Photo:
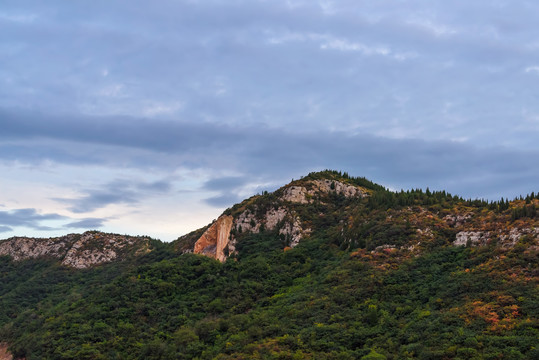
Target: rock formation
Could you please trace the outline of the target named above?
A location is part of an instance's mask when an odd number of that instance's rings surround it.
[[[366,190],[360,187],[333,180],[326,179],[324,180],[314,180],[310,181],[303,186],[299,186],[295,185],[284,188],[281,200],[287,201],[295,203],[306,204],[314,201],[313,198],[321,193],[326,194],[333,192],[343,195],[348,198],[357,196],[362,197],[369,195]]]
[[[230,234],[233,222],[233,216],[223,215],[216,220],[197,241],[195,244],[193,252],[197,254],[202,254],[216,259],[223,262],[227,257],[225,249],[229,243],[230,239]]]
[[[136,237],[102,233],[94,231],[90,231],[82,234],[70,234],[65,236],[45,239],[41,238],[15,237],[5,240],[0,241],[0,255],[6,255],[17,261],[34,258],[52,258],[60,260],[63,265],[80,269],[87,268],[92,266],[110,262],[121,257],[125,254],[130,252],[139,253],[149,251],[149,239],[144,237]]]
[[[462,231],[456,234],[456,239],[453,243],[453,245],[458,246],[473,246],[486,245],[489,240],[490,232],[472,231]]]
[[[453,245],[458,246],[482,246],[487,245],[489,241],[496,240],[502,247],[509,248],[514,247],[525,235],[537,240],[539,239],[539,228],[519,228],[515,227],[509,230],[507,229],[500,229],[496,232],[486,231],[461,231],[456,234],[456,238],[453,242]]]
[[[268,209],[261,218],[257,218],[253,212],[247,210],[239,214],[235,220],[233,227],[237,233],[247,232],[252,233],[258,233],[262,227],[266,230],[279,230],[279,234],[283,236],[290,247],[295,247],[303,237],[309,234],[311,230],[308,228],[304,228],[299,217],[292,211],[286,207],[280,206],[281,207]],[[235,242],[234,236],[232,236],[231,241],[232,248],[234,248]]]

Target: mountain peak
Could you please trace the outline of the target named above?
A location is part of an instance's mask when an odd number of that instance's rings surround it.
[[[236,246],[239,239],[247,234],[255,234],[266,231],[275,231],[281,239],[283,247],[293,248],[304,238],[313,231],[309,222],[302,220],[300,205],[330,204],[337,197],[347,199],[359,199],[369,197],[376,185],[362,178],[353,178],[339,172],[326,170],[322,172],[312,173],[302,179],[294,181],[282,187],[274,192],[252,197],[238,204],[227,210],[202,233],[198,238],[188,235],[181,240],[189,239],[190,245],[183,251],[206,255],[222,261],[226,260],[229,254],[236,254]],[[368,185],[368,188],[360,185]]]

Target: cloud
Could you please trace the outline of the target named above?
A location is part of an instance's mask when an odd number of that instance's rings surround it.
[[[220,208],[224,207],[228,207],[243,200],[241,197],[236,194],[231,193],[227,193],[218,196],[210,197],[203,200],[209,205]]]
[[[230,205],[243,200],[239,193],[243,190],[244,186],[249,182],[249,177],[233,176],[228,176],[224,177],[218,177],[210,179],[203,184],[203,189],[212,192],[217,192],[220,194],[204,199],[205,202],[210,205],[216,207],[230,206]]]
[[[20,14],[22,13],[16,14],[0,13],[0,20],[3,20],[12,22],[16,23],[25,24],[31,23],[35,21],[37,17],[37,15],[33,14]]]
[[[296,42],[309,42],[314,44],[322,50],[334,50],[344,52],[355,52],[365,56],[379,56],[390,57],[399,60],[405,60],[418,56],[414,52],[410,51],[403,53],[395,53],[392,49],[387,46],[379,45],[372,46],[356,41],[352,41],[346,38],[333,36],[328,34],[318,33],[293,33],[288,32],[281,34],[275,34],[269,33],[268,43],[272,45],[281,45]]]
[[[445,25],[444,24],[436,23],[431,20],[420,18],[409,20],[408,23],[413,26],[416,26],[421,29],[433,34],[435,36],[450,36],[458,34],[459,30]]]
[[[152,196],[165,194],[171,192],[171,183],[164,180],[154,181],[156,182],[138,181],[123,179],[117,179],[98,188],[80,190],[85,194],[77,198],[54,198],[59,202],[69,204],[69,210],[75,213],[85,213],[94,211],[112,205],[116,205],[137,204]]]
[[[328,168],[343,170],[397,187],[434,186],[445,189],[444,184],[450,184],[453,192],[468,196],[490,196],[498,191],[517,195],[521,191],[533,191],[537,171],[528,165],[538,153],[539,149],[531,148],[523,150],[499,145],[494,147],[475,145],[465,141],[454,142],[440,139],[426,140],[418,138],[391,138],[369,134],[357,129],[352,131],[260,126],[222,125],[212,123],[150,122],[146,119],[105,117],[90,118],[81,116],[76,122],[53,117],[13,117],[6,121],[6,129],[0,136],[4,140],[0,159],[8,160],[14,158],[24,162],[38,159],[62,163],[100,163],[110,167],[125,166],[146,172],[159,167],[159,173],[170,173],[179,167],[190,169],[212,169],[212,174],[233,173],[240,174],[235,176],[216,175],[202,186],[203,191],[215,191],[220,193],[206,201],[214,205],[238,199],[252,183],[288,181],[291,175],[298,177],[312,170]],[[136,204],[148,198],[170,193],[174,187],[171,179],[154,181],[126,179],[117,179],[99,186],[77,190],[84,195],[77,198],[56,199],[69,205],[71,211],[78,213],[90,212],[114,204]],[[507,174],[513,174],[528,184],[513,188],[498,182],[507,180]],[[483,186],[475,186],[475,182],[481,182]]]
[[[528,73],[538,73],[539,75],[539,66],[529,66],[525,68],[525,72]]]
[[[7,211],[0,211],[0,225],[3,225],[4,232],[8,231],[12,227],[25,227],[37,230],[53,230],[54,228],[49,226],[43,225],[43,222],[51,221],[64,220],[68,217],[53,213],[39,214],[37,210],[32,208],[26,208],[24,209],[18,209]]]
[[[5,226],[0,226],[0,233],[3,232],[9,232],[13,230],[11,227]]]
[[[98,218],[85,218],[80,220],[68,223],[69,224],[64,225],[64,228],[86,229],[96,229],[100,228],[104,226],[104,222],[106,222],[106,219]]]
[[[180,151],[187,149],[213,147],[228,140],[235,132],[230,126],[217,124],[165,121],[156,121],[143,118],[100,116],[85,116],[77,115],[73,116],[45,115],[36,112],[14,111],[4,111],[0,110],[0,117],[3,131],[0,135],[0,140],[8,141],[46,139],[57,141],[66,141],[85,144],[110,145],[131,148],[140,148],[155,151]]]
[[[208,190],[219,190],[217,191],[232,190],[238,188],[245,184],[248,180],[247,178],[238,176],[230,176],[226,177],[214,178],[209,180],[204,183],[203,187]]]
[[[15,228],[25,228],[35,230],[42,232],[57,231],[63,229],[97,229],[103,227],[107,219],[103,218],[89,218],[75,219],[54,213],[49,213],[41,214],[37,209],[29,208],[23,209],[16,209],[0,211],[0,233],[5,232],[13,232]],[[52,222],[54,226],[46,225]],[[69,222],[63,225],[61,223]]]

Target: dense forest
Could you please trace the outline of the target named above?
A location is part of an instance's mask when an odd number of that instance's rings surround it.
[[[441,191],[415,190],[392,192],[363,178],[356,178],[340,172],[326,171],[311,174],[292,183],[308,187],[311,180],[324,179],[360,187],[369,195],[361,197],[347,197],[335,191],[322,194],[306,203],[286,203],[312,231],[292,249],[277,229],[237,233],[236,251],[223,263],[205,256],[181,251],[194,235],[183,237],[171,244],[151,239],[151,252],[83,270],[65,267],[53,259],[46,258],[15,261],[6,256],[0,257],[0,342],[6,342],[14,358],[43,359],[533,359],[539,358],[539,271],[537,258],[539,225],[536,212],[539,196],[533,194],[511,201],[504,199],[494,202],[465,199]],[[271,193],[263,193],[225,211],[232,216],[249,207],[253,212],[283,204],[279,197],[284,189]],[[457,234],[465,229],[491,234],[487,242],[455,245]],[[509,246],[504,235],[510,228],[522,231]]]

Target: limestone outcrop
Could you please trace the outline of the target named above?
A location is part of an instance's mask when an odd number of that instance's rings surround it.
[[[225,250],[229,244],[231,231],[233,222],[233,217],[228,215],[223,215],[216,220],[203,234],[195,243],[193,252],[196,254],[202,254],[216,259],[222,262],[226,259],[228,255]]]
[[[457,214],[453,215],[448,215],[443,218],[447,223],[449,226],[454,227],[458,227],[463,226],[466,222],[472,218],[472,214],[465,214],[463,215]]]
[[[87,268],[96,265],[107,263],[123,257],[128,253],[134,253],[139,254],[149,251],[149,239],[145,237],[137,237],[103,233],[94,231],[90,231],[82,234],[70,234],[65,236],[52,238],[41,238],[15,237],[5,240],[0,241],[0,255],[5,255],[10,256],[13,260],[18,261],[37,258],[51,258],[60,260],[63,265],[79,269]]]
[[[114,261],[126,250],[134,251],[139,254],[149,251],[148,238],[126,236],[110,234],[106,234],[93,232],[88,232],[81,235],[80,239],[75,242],[67,252],[61,264],[80,269]]]
[[[498,241],[499,245],[506,248],[510,248],[516,245],[521,238],[528,236],[532,238],[536,241],[539,240],[539,228],[522,228],[514,227],[508,231],[506,230],[500,230],[496,232],[486,231],[461,231],[456,234],[456,238],[453,242],[453,245],[458,246],[482,246],[487,245],[489,241],[494,240]]]
[[[364,197],[369,195],[366,190],[360,187],[333,180],[326,179],[324,180],[313,180],[302,186],[293,185],[285,188],[281,197],[281,200],[287,201],[295,203],[305,204],[313,202],[316,195],[325,194],[332,192],[343,195],[348,198],[353,197]]]
[[[516,245],[520,239],[524,237],[524,236],[528,236],[536,240],[536,246],[539,239],[539,228],[536,227],[532,228],[521,228],[515,227],[510,230],[508,234],[502,234],[499,238],[502,246],[507,247],[512,247]]]
[[[458,246],[466,246],[470,245],[473,246],[486,245],[489,240],[490,236],[490,232],[474,231],[462,231],[456,234],[456,239],[453,243],[453,245]]]
[[[33,258],[50,257],[59,259],[63,258],[77,238],[76,234],[71,234],[63,237],[52,238],[44,239],[40,238],[18,237],[14,237],[6,240],[0,241],[0,255],[8,255],[16,261]]]
[[[259,233],[262,227],[266,230],[273,230],[278,229],[288,246],[294,248],[302,238],[310,234],[311,230],[303,227],[300,218],[287,207],[279,206],[281,207],[268,209],[261,219],[258,219],[253,212],[247,210],[241,213],[234,222],[234,228],[237,233],[247,232],[254,233]],[[233,236],[231,244],[235,246],[235,240]]]

